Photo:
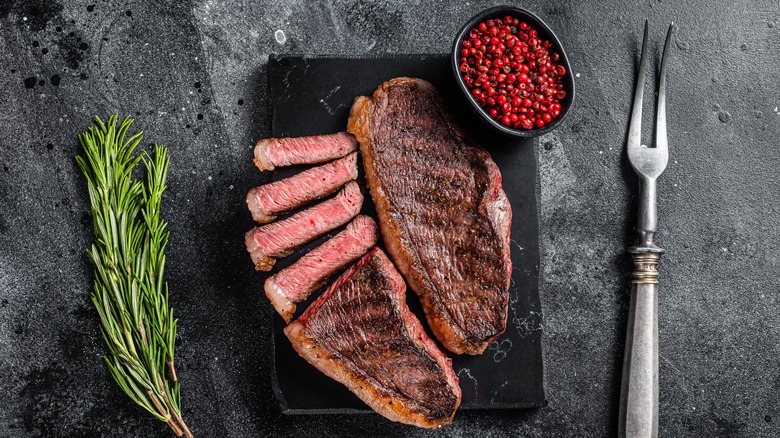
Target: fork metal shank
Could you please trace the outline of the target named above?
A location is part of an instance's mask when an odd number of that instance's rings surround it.
[[[637,231],[639,235],[640,244],[649,247],[654,247],[653,243],[654,235],[657,229],[657,201],[656,178],[641,177],[640,180],[641,187],[640,192],[639,213],[637,221]]]

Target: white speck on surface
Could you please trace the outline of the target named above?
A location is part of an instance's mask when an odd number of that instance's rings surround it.
[[[599,152],[598,150],[599,154],[603,154],[603,151],[600,150]]]
[[[210,182],[212,180],[212,176],[208,176],[207,180],[208,179]]]
[[[773,111],[777,114],[780,114],[779,108],[776,106]]]
[[[27,22],[25,21],[27,21],[27,17],[25,17],[27,16],[23,17],[23,21]]]
[[[234,189],[234,185],[231,184],[229,187],[230,190]]]
[[[488,349],[494,352],[493,356],[493,360],[497,363],[506,358],[513,345],[510,339],[503,339],[501,340],[495,341],[489,345]]]
[[[278,43],[283,45],[286,41],[286,36],[283,30],[279,29],[274,34],[274,36],[277,42]]]
[[[527,316],[523,317],[515,316],[512,321],[521,337],[525,337],[537,331],[543,331],[544,329],[542,321],[542,314],[534,311],[530,311]]]
[[[491,403],[494,403],[495,399],[495,398],[498,394],[505,386],[509,384],[509,381],[507,380],[498,388],[495,389],[492,394],[493,396],[491,399]]]
[[[581,76],[580,73],[576,73],[575,76],[575,77],[579,78]]]
[[[455,373],[460,380],[460,384],[462,389],[466,389],[464,387],[465,379],[461,376],[464,374],[473,382],[474,394],[477,394],[478,383],[477,379],[470,374],[470,369],[464,368]]]
[[[337,106],[333,107],[328,103],[328,99],[330,99],[333,95],[335,93],[342,87],[340,85],[335,87],[322,99],[320,99],[320,103],[325,107],[329,114],[334,115],[338,109],[347,105],[341,101]]]

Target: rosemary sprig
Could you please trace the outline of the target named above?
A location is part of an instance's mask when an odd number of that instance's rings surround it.
[[[165,257],[164,252],[169,235],[160,214],[160,204],[165,185],[169,163],[166,147],[156,144],[153,157],[144,151],[139,154],[133,153],[143,138],[141,131],[125,138],[133,119],[125,118],[117,129],[117,115],[112,115],[105,124],[96,116],[96,124],[78,136],[83,152],[76,160],[87,180],[96,241],[87,251],[96,266],[94,284],[91,299],[99,315],[101,331],[110,351],[105,360],[115,381],[130,398],[157,418],[167,423],[178,436],[193,437],[181,417],[179,384],[174,366],[174,348],[177,320],[168,304],[168,285],[164,279]],[[134,167],[143,162],[147,175],[145,183],[133,177]]]

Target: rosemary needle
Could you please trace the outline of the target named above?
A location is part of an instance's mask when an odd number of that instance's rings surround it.
[[[75,158],[87,181],[96,240],[87,250],[96,267],[94,284],[91,299],[100,317],[100,328],[109,350],[105,360],[112,377],[130,398],[157,418],[167,423],[178,436],[193,437],[181,417],[179,385],[174,366],[174,350],[177,322],[168,301],[168,286],[164,279],[165,257],[164,253],[169,234],[160,214],[160,206],[169,164],[166,147],[156,144],[153,157],[145,152],[133,153],[143,138],[141,131],[125,138],[133,119],[125,118],[117,129],[117,115],[112,115],[105,124],[96,116],[96,124],[78,136],[84,154]],[[140,162],[146,168],[146,181],[135,179],[132,172]]]

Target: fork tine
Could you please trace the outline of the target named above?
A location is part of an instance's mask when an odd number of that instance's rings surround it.
[[[646,64],[648,36],[648,32],[649,24],[646,18],[640,61],[638,76],[636,82],[634,95],[634,99],[630,124],[627,146],[629,150],[634,149],[639,147],[641,143],[641,128],[642,116],[643,96],[646,71]]]
[[[674,27],[673,21],[669,26],[663,51],[660,72],[656,118],[656,126],[655,139],[656,149],[668,151],[667,127],[666,120],[666,81],[667,59],[669,51],[669,46]]]

